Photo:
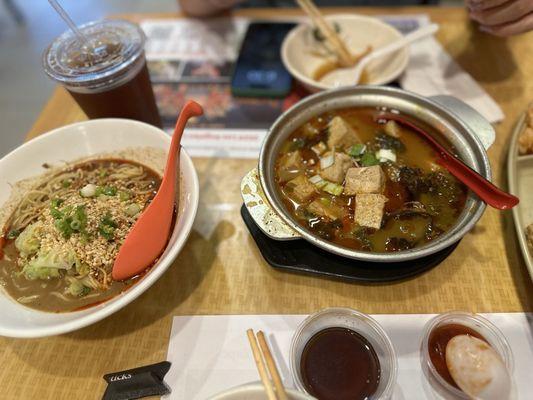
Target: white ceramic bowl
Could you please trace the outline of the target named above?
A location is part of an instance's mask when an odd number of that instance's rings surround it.
[[[141,147],[148,146],[168,150],[171,138],[163,131],[150,125],[132,120],[118,119],[99,119],[70,125],[53,130],[22,145],[0,160],[0,204],[4,204],[10,195],[10,184],[29,177],[35,176],[43,172],[42,163],[58,164],[62,161],[74,160],[100,153],[122,150],[128,147]],[[104,303],[84,310],[64,313],[50,313],[33,310],[18,303],[0,289],[0,335],[14,337],[40,337],[60,334],[78,329],[96,322],[110,315],[130,303],[150,287],[169,267],[184,245],[191,230],[196,213],[199,200],[199,187],[197,175],[190,157],[182,150],[180,160],[180,166],[182,177],[182,191],[179,214],[167,247],[157,263],[142,280],[123,293]]]
[[[316,54],[316,50],[322,45],[314,39],[312,25],[305,23],[297,26],[286,37],[282,45],[281,54],[282,60],[286,68],[292,76],[310,91],[315,92],[341,86],[354,86],[352,79],[353,75],[350,68],[339,75],[339,84],[335,86],[314,80],[312,76],[318,67],[324,63],[324,59]],[[340,28],[340,35],[350,50],[355,54],[365,50],[369,44],[374,50],[402,37],[401,33],[393,27],[376,18],[353,14],[346,15],[332,15],[325,17],[329,22],[338,24]],[[396,52],[373,61],[366,68],[369,79],[365,84],[379,85],[388,83],[396,79],[406,68],[409,57],[409,51],[407,47]]]
[[[208,400],[267,400],[267,396],[262,383],[252,383],[230,389],[212,397]],[[290,400],[313,400],[315,398],[298,391],[290,389],[286,389],[286,391]]]

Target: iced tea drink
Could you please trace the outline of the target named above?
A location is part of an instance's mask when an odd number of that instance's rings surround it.
[[[110,117],[135,119],[160,127],[161,123],[149,76],[144,52],[145,36],[139,26],[124,20],[103,20],[89,23],[78,27],[88,40],[82,42],[74,33],[67,31],[54,40],[43,55],[43,62],[46,73],[53,79],[65,87],[90,119]]]

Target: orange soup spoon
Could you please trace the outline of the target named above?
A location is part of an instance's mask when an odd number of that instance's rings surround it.
[[[180,112],[173,135],[161,184],[154,198],[140,216],[125,239],[115,260],[112,270],[112,276],[114,280],[124,280],[139,274],[154,262],[157,257],[161,255],[168,241],[175,206],[176,186],[179,175],[179,156],[181,148],[180,143],[186,123],[192,117],[202,115],[203,111],[201,106],[193,101],[188,101]]]

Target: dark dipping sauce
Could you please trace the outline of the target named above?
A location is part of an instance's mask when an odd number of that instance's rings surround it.
[[[312,395],[321,400],[362,400],[367,399],[374,394],[379,384],[381,372],[379,360],[375,351],[369,341],[358,333],[350,329],[341,327],[331,327],[318,332],[308,341],[302,353],[300,364],[301,377],[306,390]]]
[[[449,384],[460,390],[450,374],[446,362],[446,347],[449,341],[454,337],[460,335],[468,335],[484,341],[488,343],[484,337],[476,331],[466,326],[459,324],[447,324],[438,327],[432,330],[429,336],[428,343],[428,350],[430,359],[438,374]]]

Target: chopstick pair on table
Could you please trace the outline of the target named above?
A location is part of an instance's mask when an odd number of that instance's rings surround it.
[[[251,328],[246,331],[256,365],[267,395],[269,400],[288,400],[288,397],[283,385],[273,357],[267,344],[263,331],[258,331],[256,336]]]

